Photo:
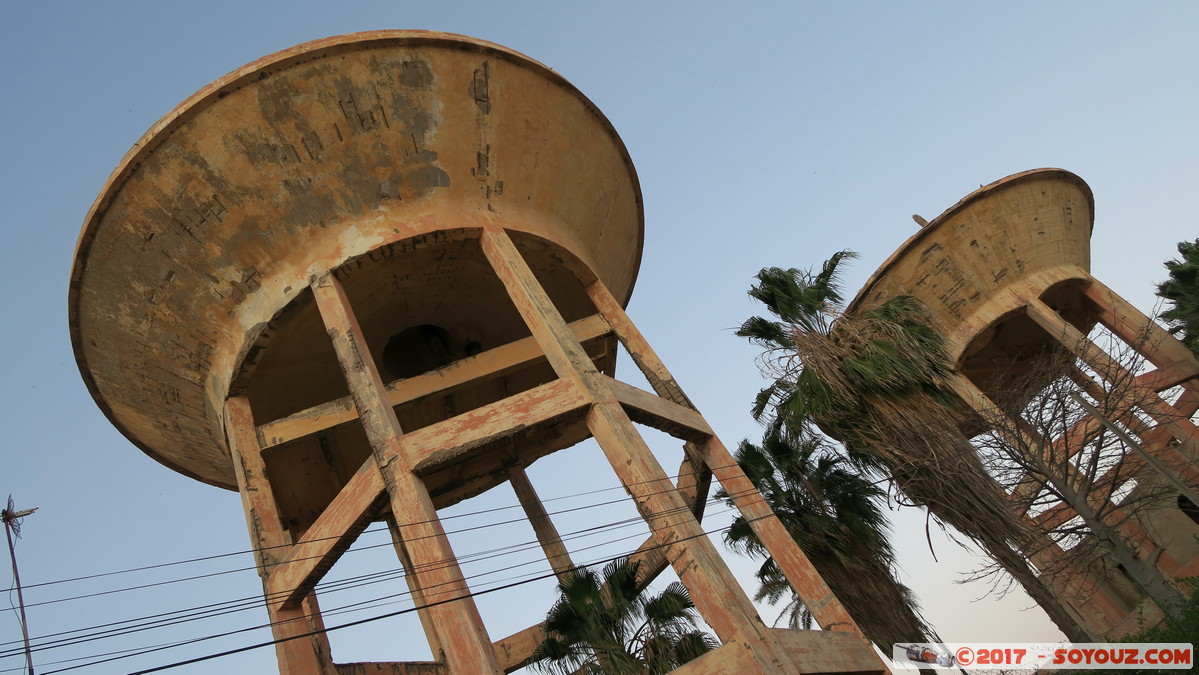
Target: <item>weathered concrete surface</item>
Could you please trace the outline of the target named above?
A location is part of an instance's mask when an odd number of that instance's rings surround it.
[[[272,618],[297,620],[273,626],[277,638],[313,635],[279,644],[280,671],[294,674],[392,672],[501,673],[527,663],[542,634],[538,626],[492,643],[437,516],[438,509],[512,479],[548,555],[565,574],[570,559],[522,470],[540,457],[594,436],[653,532],[632,557],[642,562],[646,583],[671,564],[732,661],[756,672],[806,672],[805,663],[881,673],[882,666],[852,621],[763,502],[739,497],[737,505],[765,526],[763,541],[823,626],[839,633],[817,641],[832,648],[816,655],[764,624],[699,524],[714,472],[728,487],[748,482],[623,311],[636,275],[643,237],[640,192],[628,155],[606,120],[585,98],[549,69],[507,49],[468,38],[423,32],[382,32],[339,37],[299,46],[249,65],[204,89],[153,128],[117,169],[88,217],[78,246],[70,296],[72,335],[81,371],[99,405],[128,437],[166,465],[210,483],[240,487],[253,543],[272,550],[257,559]],[[436,663],[333,664],[313,588],[371,520],[387,519]],[[651,453],[635,421],[688,441],[676,485]],[[613,379],[617,341],[623,343],[655,394]]]
[[[1093,381],[1088,392],[1097,399],[1125,400],[1123,425],[1145,451],[1192,481],[1199,464],[1193,460],[1199,447],[1199,429],[1190,421],[1199,404],[1199,361],[1157,324],[1091,276],[1089,242],[1093,223],[1094,201],[1089,187],[1075,175],[1059,169],[1038,169],[1013,175],[976,190],[913,235],[877,270],[850,306],[851,311],[876,306],[897,295],[914,295],[929,307],[935,327],[947,338],[948,353],[960,374],[952,384],[963,402],[980,414],[980,422],[964,429],[971,436],[1005,415],[993,401],[1001,396],[1009,408],[1019,410],[1022,402],[1000,384],[1000,376],[1021,377],[1025,402],[1058,374],[1037,370],[1049,349],[1068,350],[1102,378],[1129,383],[1123,391],[1107,392]],[[1120,636],[1134,627],[1141,595],[1123,575],[1074,572],[1041,576],[1095,635]],[[1199,569],[1199,549],[1192,544],[1199,528],[1179,510],[1166,508],[1139,513],[1126,523],[1119,509],[1112,508],[1110,517],[1168,579]],[[1146,360],[1146,373],[1128,373],[1086,335],[1099,323]],[[1070,431],[1076,435],[1030,443],[1029,447],[1053,447],[1061,459],[1075,456],[1082,444],[1085,424],[1101,429],[1098,419],[1088,419]],[[1076,517],[1076,504],[1061,502],[1035,516],[1016,514],[1044,527]],[[1133,474],[1142,485],[1162,481],[1135,454],[1121,461],[1121,482]],[[1063,553],[1056,547],[1033,553],[1032,562],[1043,571],[1056,569]],[[1014,492],[1022,505],[1040,489],[1041,483],[1031,478]],[[1162,391],[1179,384],[1186,390],[1174,403],[1158,396]],[[1012,421],[1000,427],[1016,429]]]
[[[88,215],[79,240],[70,285],[70,320],[74,347],[83,377],[102,410],[134,443],[166,465],[204,481],[232,489],[236,482],[220,437],[220,410],[240,360],[272,317],[308,285],[309,278],[392,241],[406,240],[424,246],[421,236],[440,228],[469,227],[494,218],[574,253],[626,303],[636,276],[642,241],[641,197],[634,170],[621,141],[602,114],[576,89],[549,68],[504,47],[471,38],[424,31],[381,31],[318,40],[265,57],[209,84],[157,123],[134,147],[116,169]],[[543,257],[546,269],[563,263]],[[440,282],[454,285],[453,269]]]
[[[918,297],[932,310],[938,328],[950,339],[951,357],[959,358],[967,343],[996,319],[1017,309],[1019,304],[1005,295],[1006,289],[1023,284],[1035,277],[1052,278],[1054,284],[1090,271],[1089,241],[1093,224],[1093,196],[1088,186],[1074,174],[1060,169],[1039,169],[1015,174],[978,189],[920,229],[879,267],[849,306],[853,309],[874,306],[895,295],[908,294]]]

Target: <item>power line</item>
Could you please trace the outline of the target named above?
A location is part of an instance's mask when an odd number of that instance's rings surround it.
[[[64,646],[71,646],[96,639],[124,636],[135,632],[208,618],[253,608],[259,606],[264,598],[258,596],[243,606],[213,612],[203,616],[188,617],[166,623],[160,622],[151,622],[158,624],[113,631],[105,631],[107,635],[84,636],[56,641],[59,644],[45,643],[40,645],[33,651],[39,651]],[[470,563],[534,549],[538,546],[537,540],[465,555],[459,558],[459,562]],[[393,580],[405,576],[403,570],[389,570],[385,572],[363,575],[334,583],[333,586],[339,586],[338,590],[350,589],[385,581]],[[619,529],[642,522],[639,516],[599,526],[595,526],[569,533],[563,539],[568,540],[580,539],[605,530]],[[575,551],[588,550],[640,535],[640,534],[605,541]],[[324,611],[323,614],[335,613],[362,603],[356,603]],[[435,563],[419,567],[422,569],[434,569],[442,566],[446,563]],[[473,579],[497,573],[493,570],[468,577]],[[365,602],[375,602],[395,595],[382,598],[374,598]],[[359,579],[376,579],[356,584]],[[325,590],[327,586],[321,585],[317,590]],[[12,653],[0,655],[10,656]],[[279,598],[266,598],[270,600]],[[544,562],[541,560],[532,562]]]
[[[33,607],[48,605],[113,594],[208,578],[245,571],[254,571],[257,567],[251,566],[192,576],[132,586],[44,601],[27,605]],[[516,518],[508,520],[483,524],[445,532],[444,536],[491,528],[504,525],[527,522],[526,518]],[[617,504],[628,503],[626,498],[612,500],[550,512],[546,515],[557,515]],[[468,513],[449,516],[442,521],[474,515],[480,515],[513,508],[512,505]],[[620,486],[615,488],[608,488],[555,498],[554,501],[624,488]],[[356,550],[369,550],[393,545],[389,542],[365,547]],[[428,520],[404,524],[403,528],[436,521]],[[298,559],[288,562],[299,562],[305,560],[315,559],[321,556],[312,556]],[[672,487],[651,494],[663,494],[678,488]],[[415,541],[427,537],[435,537],[444,535],[427,535],[423,537],[411,538]],[[320,541],[338,537],[328,537],[311,540]],[[367,530],[373,532],[385,531],[381,530]],[[293,548],[290,544],[286,548]]]
[[[118,637],[137,632],[195,621],[253,608],[261,604],[263,599],[260,595],[245,602],[232,601],[145,617],[147,619],[175,615],[175,620],[163,619],[148,622],[140,626],[130,626],[120,629],[113,629],[92,634],[42,643],[38,645],[36,651],[76,645],[88,641]],[[404,576],[402,570],[389,570],[385,572],[355,577],[328,585],[322,585],[318,590],[336,587],[340,590],[359,587]],[[489,551],[477,552],[459,558],[460,562],[469,563],[533,549],[538,546],[538,541],[534,541],[503,547]],[[618,529],[632,524],[645,522],[641,517],[633,517],[623,520],[582,529],[568,534],[565,539],[569,540],[590,536],[600,531]],[[555,514],[597,507],[617,502],[611,501],[561,510]],[[578,550],[586,550],[615,543],[610,540]],[[336,613],[354,605],[348,605],[325,612],[324,614]],[[95,627],[100,628],[139,620],[133,619]],[[56,635],[62,635],[81,632],[88,629],[78,629],[71,631],[65,631]],[[459,531],[467,531],[496,525],[490,524],[473,528],[465,528]],[[375,603],[391,595],[384,598],[373,598],[365,603]],[[495,574],[494,570],[470,578]],[[689,510],[689,506],[671,511]],[[375,580],[358,583],[361,579],[371,579]],[[714,503],[719,500],[711,499],[705,503]],[[613,541],[619,541],[631,537],[625,537]],[[192,616],[186,616],[186,612],[191,612]],[[506,522],[525,522],[523,520]],[[507,550],[507,553],[498,553]],[[6,656],[12,654],[0,654]]]
[[[464,599],[488,594],[555,577],[557,573],[551,572],[526,579],[479,591],[472,591],[462,596],[433,602],[326,628],[322,630],[312,631],[282,639],[277,639],[224,651],[135,672],[129,675],[142,675],[209,660],[269,646],[296,639],[301,639],[325,633],[365,624]],[[48,672],[43,675],[50,675],[130,657],[147,654],[180,645],[174,645],[153,647],[139,653],[120,656]],[[667,544],[655,544],[646,550],[652,550],[673,545],[677,543],[727,530],[726,527],[677,539]],[[183,644],[189,644],[200,641],[245,632],[251,629],[241,629],[221,634],[203,637]],[[630,555],[626,553],[621,555],[592,562],[589,566],[612,562]],[[572,569],[581,569],[584,565],[579,565]]]
[[[151,651],[168,648],[203,640],[216,638],[266,627],[268,627],[275,624],[268,623],[268,624],[253,626],[235,631],[228,632],[193,640],[170,643],[153,648],[151,648]],[[382,598],[374,598],[364,603],[355,603],[324,612],[321,615],[333,615],[346,612],[360,611],[367,607],[359,607],[364,604],[375,603],[390,597],[397,597],[405,595],[409,595],[409,593],[401,593],[390,596],[386,596]],[[516,568],[534,564],[544,563],[544,559],[539,560],[528,561],[514,565],[512,565],[469,577],[470,579],[475,580],[481,577],[490,575]],[[577,550],[587,550],[636,537],[642,536],[640,533],[612,540],[609,540]],[[578,531],[584,535],[592,531],[606,529],[606,526],[596,526]],[[639,518],[631,518],[624,521],[617,521],[618,524],[622,522],[626,523],[639,521]],[[506,548],[515,548],[513,546],[497,548],[493,551],[500,551]],[[475,557],[479,556],[487,551],[470,555]],[[426,591],[437,586],[432,586],[422,589]],[[449,564],[444,562],[436,564],[439,566]],[[672,509],[677,513],[684,509]],[[126,653],[124,652],[112,652],[115,653]],[[357,606],[359,609],[352,609]],[[572,536],[577,533],[571,533]],[[496,557],[494,556],[485,556],[488,557]],[[90,664],[82,664],[85,666]]]
[[[275,624],[268,623],[240,629],[180,642],[169,643],[146,649],[142,653],[147,653],[160,650],[191,643],[208,640],[267,627]],[[532,564],[543,563],[544,560],[529,561],[496,570],[492,570],[486,573],[478,575],[473,575],[470,579],[476,579],[480,577]],[[358,611],[356,610],[347,610],[348,607],[353,607],[354,605],[336,608],[330,612],[323,612],[322,615],[341,613],[344,611]],[[635,537],[639,537],[642,535],[638,534],[606,542],[602,542],[589,548],[593,548],[614,542]],[[425,588],[426,591],[435,588],[440,585],[436,585]],[[92,664],[83,664],[75,667],[85,667]],[[95,663],[100,663],[116,659],[107,659]],[[375,602],[381,598],[377,598],[367,602]],[[408,595],[409,593],[395,594],[398,595]],[[135,656],[139,654],[130,654],[127,656]],[[438,565],[450,564],[442,562]],[[276,622],[280,624],[285,622]],[[53,671],[57,673],[62,671]],[[596,528],[587,528],[590,529],[598,529]],[[120,658],[128,658],[126,657],[117,657]],[[64,670],[74,669],[72,668]]]
[[[388,571],[390,572],[376,573],[369,575],[364,575],[339,582],[336,585],[348,587],[357,587],[381,581],[385,581],[403,576],[403,571]],[[166,625],[173,625],[179,623],[184,623],[190,620],[198,620],[236,611],[242,611],[258,605],[262,600],[261,596],[251,599],[252,601],[248,607],[236,608],[236,607],[204,616],[199,616],[178,621],[174,621]],[[542,501],[555,501],[600,493],[613,490],[624,489],[623,485],[610,488],[605,488],[551,498],[548,498]],[[519,508],[519,505],[510,505],[508,506],[481,510],[473,512],[448,516],[441,520],[447,520],[451,519],[496,512],[513,508]],[[623,497],[620,499],[611,501],[571,508],[553,512],[555,514],[563,513],[591,508],[617,503],[622,503],[626,501]],[[504,521],[500,523],[491,523],[447,533],[448,534],[475,530],[505,524],[516,522],[524,522],[524,519],[515,519],[508,521]],[[350,609],[354,604],[329,610],[326,614],[333,613],[339,613],[343,611],[358,611]],[[867,483],[858,487],[864,488],[880,484],[889,480],[889,478],[885,477],[878,480]],[[140,632],[137,630],[119,631],[109,635],[100,637],[116,637],[133,632]],[[394,597],[406,595],[406,593],[380,598],[375,598],[366,602],[366,604],[372,603],[376,603],[389,597]],[[377,581],[367,581],[360,583],[353,583],[360,579],[370,579],[375,577]],[[495,573],[495,571],[490,571],[480,575],[476,575],[470,578],[475,578]],[[204,559],[212,559],[234,554],[225,554],[221,556],[209,556]],[[614,525],[610,524],[589,529],[603,529]],[[374,548],[390,545],[390,543],[385,543],[367,548]],[[720,501],[715,499],[709,499],[705,503],[711,504]],[[64,641],[70,644],[76,644],[84,640]],[[166,614],[176,614],[192,610],[184,610]],[[74,631],[68,631],[65,633],[78,632],[88,629],[78,629]],[[624,522],[633,521],[640,521],[640,518],[634,518]],[[608,545],[610,542],[604,542],[595,546]],[[669,490],[678,489],[674,486],[669,486]],[[463,558],[467,562],[473,562],[474,560]],[[523,550],[518,546],[514,552]],[[214,575],[199,575],[199,577],[212,576]],[[147,626],[147,630],[157,626]],[[231,570],[226,572],[239,571],[243,570]],[[166,565],[159,565],[153,567],[168,566]],[[535,545],[535,542],[530,542],[531,545]],[[658,481],[645,481],[648,482],[660,482]],[[360,605],[365,603],[354,603]],[[118,623],[128,623],[127,622],[116,622]],[[615,524],[620,524],[620,520]],[[223,603],[217,603],[218,606]],[[93,575],[93,577],[101,575]],[[325,588],[323,584],[321,588]]]
[[[127,630],[123,629],[116,631],[103,631],[109,635],[100,635],[93,639],[100,639],[125,635],[133,632],[182,623],[192,620],[200,620],[237,611],[242,611],[258,606],[262,600],[261,596],[244,599],[247,604],[241,607],[236,607],[237,600],[194,608],[145,617],[143,619],[155,618],[160,616],[181,615],[187,612],[194,612],[200,615],[191,617],[181,616],[179,620],[166,622],[161,621],[149,623],[158,625],[149,625],[142,627],[131,627]],[[403,576],[403,572],[393,570],[380,573],[374,573],[370,575],[363,575],[338,582],[333,585],[343,588],[354,588],[373,583],[390,580]],[[555,501],[574,498],[623,488],[623,486],[617,486],[610,488],[605,488],[546,499],[542,501]],[[445,520],[495,512],[518,507],[520,505],[512,505],[508,506],[486,509],[468,513],[447,516]],[[570,512],[617,503],[622,503],[627,501],[623,498],[618,500],[613,500],[596,504],[591,504],[553,512],[555,514]],[[491,523],[446,533],[451,534],[469,531],[517,522],[524,522],[524,519],[516,519],[508,521],[503,521],[499,523]],[[87,639],[69,639],[54,641],[61,644],[42,645],[43,648],[52,648],[58,646],[67,646],[89,640]],[[890,479],[885,477],[877,480],[858,487],[864,488],[885,482]],[[127,623],[139,620],[140,619],[133,619],[111,624],[104,624],[95,628],[100,628],[122,623]],[[608,524],[589,529],[602,529],[609,528],[615,525],[619,525],[622,521],[616,523]],[[90,628],[67,631],[52,635],[58,635],[82,632]],[[208,575],[200,575],[183,579],[176,581],[181,581],[210,576],[215,576],[215,574]],[[197,611],[212,607],[219,608],[206,613]],[[390,543],[385,543],[365,548],[376,548],[390,545]],[[460,561],[475,562],[470,557],[462,557]],[[639,522],[641,518],[632,518],[625,522]],[[376,598],[366,602],[377,602],[384,598]],[[231,570],[217,574],[227,573],[235,571],[244,571],[241,569]],[[710,499],[706,503],[711,504],[720,500]],[[522,550],[518,544],[513,552]],[[210,556],[205,559],[211,559],[224,556]],[[346,608],[336,608],[331,612],[336,612]],[[537,542],[529,542],[530,547],[535,546]],[[360,580],[375,579],[374,581],[362,581]],[[678,489],[671,485],[670,490]],[[327,588],[322,583],[321,589]],[[229,607],[222,607],[222,605],[232,605]],[[86,638],[91,638],[91,636],[82,636]],[[657,481],[645,481],[649,482],[659,482]],[[42,637],[53,637],[50,635]],[[483,575],[493,573],[489,572]]]
[[[30,584],[23,584],[26,589],[67,583],[181,565],[262,552],[267,552],[277,549],[291,549],[291,544],[254,548],[150,565]],[[610,487],[540,499],[544,503],[573,499],[599,493],[627,489],[623,484]],[[444,516],[437,519],[441,522],[523,507],[518,503],[498,507]],[[328,537],[309,540],[314,542],[340,538],[336,535]],[[636,485],[661,482],[657,479],[629,484]],[[363,533],[386,531],[386,528],[367,529]],[[408,525],[426,524],[433,521],[414,521]],[[680,473],[666,477],[670,479],[679,479]],[[730,467],[716,467],[717,469]]]

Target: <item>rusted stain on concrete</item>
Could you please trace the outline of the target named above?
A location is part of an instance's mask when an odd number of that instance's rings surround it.
[[[82,374],[102,410],[133,442],[166,465],[206,482],[233,487],[233,473],[220,439],[220,410],[236,369],[262,328],[306,287],[308,278],[386,244],[502,214],[509,223],[576,253],[626,302],[635,279],[642,238],[641,199],[631,161],[612,128],[587,99],[553,71],[513,51],[483,41],[424,31],[382,31],[317,41],[261,59],[205,87],[154,126],[122,161],[95,202],[80,235],[70,287],[71,335]],[[480,152],[485,155],[486,182],[479,184]],[[520,91],[522,96],[496,96],[502,90]]]

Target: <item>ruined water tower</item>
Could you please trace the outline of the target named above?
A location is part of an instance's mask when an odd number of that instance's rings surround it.
[[[856,627],[624,313],[640,263],[643,224],[640,188],[628,154],[609,122],[587,98],[552,70],[512,50],[475,39],[433,32],[379,31],[309,42],[253,62],[203,88],[156,124],[122,160],[90,211],[79,240],[70,286],[71,335],[82,374],[97,404],[134,444],[166,466],[214,486],[240,491],[276,638],[281,673],[406,672],[402,663],[336,666],[330,655],[314,587],[370,522],[387,522],[436,662],[420,672],[503,673],[523,666],[542,637],[539,625],[497,641],[488,635],[437,517],[438,510],[510,481],[556,573],[565,574],[573,564],[524,471],[536,459],[594,437],[653,532],[636,553],[652,576],[672,565],[724,647],[684,668],[690,672],[869,672],[883,669]],[[698,523],[713,474],[733,496],[825,632],[775,630],[765,627]],[[656,427],[686,442],[686,457],[675,483],[653,457],[633,422]],[[622,344],[646,376],[652,392],[614,380],[615,355]]]
[[[954,385],[959,398],[983,420],[1004,420],[1061,372],[1045,368],[1047,356],[1061,354],[1072,364],[1069,379],[1095,400],[1120,395],[1121,419],[1104,419],[1093,406],[1091,416],[1055,439],[1025,439],[1027,448],[1056,448],[1062,453],[1077,453],[1080,443],[1100,430],[1119,428],[1124,443],[1139,446],[1144,454],[1130,452],[1119,474],[1109,467],[1107,475],[1127,483],[1128,476],[1178,488],[1172,506],[1130,518],[1120,516],[1119,503],[1108,504],[1114,526],[1169,579],[1199,575],[1199,520],[1187,513],[1187,498],[1199,484],[1199,432],[1191,420],[1199,406],[1199,363],[1184,345],[1090,274],[1090,241],[1094,219],[1094,200],[1089,186],[1076,175],[1059,169],[1040,169],[1009,176],[972,192],[909,238],[874,274],[850,305],[851,310],[871,308],[896,295],[916,295],[931,311],[934,326],[946,337],[948,352],[958,372]],[[1122,571],[1057,574],[1062,548],[1039,542],[1030,547],[1031,561],[1074,617],[1094,636],[1119,636],[1138,629],[1140,599]],[[1042,525],[1065,522],[1078,514],[1064,501],[1042,512],[1019,514]],[[1127,372],[1127,364],[1112,356],[1117,350],[1137,354],[1145,361],[1144,372]],[[1015,421],[998,425],[1014,435],[1030,433]],[[1096,343],[1091,333],[1098,325],[1111,339]],[[1162,392],[1181,387],[1178,397],[1166,398]],[[1016,491],[1039,485],[1035,480],[1025,480]],[[1009,382],[1021,382],[1020,391],[1003,389]],[[1013,494],[1013,503],[1026,503],[1027,495]],[[1125,382],[1117,391],[1110,382]],[[966,429],[969,436],[983,429]]]

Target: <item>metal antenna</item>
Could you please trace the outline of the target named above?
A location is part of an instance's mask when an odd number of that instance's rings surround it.
[[[23,635],[28,675],[34,675],[30,644],[21,585],[18,570],[13,539],[14,534],[20,539],[21,524],[20,519],[35,512],[37,507],[16,511],[13,500],[10,493],[6,507],[0,514],[4,523],[12,567],[15,586],[17,590],[20,620]]]

